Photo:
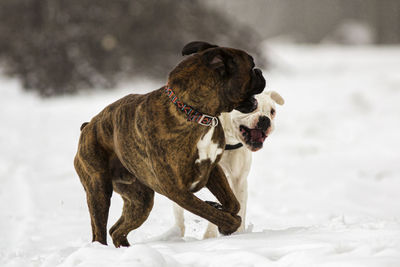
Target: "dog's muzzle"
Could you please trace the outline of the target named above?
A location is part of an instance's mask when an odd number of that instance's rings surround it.
[[[257,68],[254,68],[251,75],[251,81],[250,85],[249,94],[250,96],[237,107],[235,109],[243,113],[250,113],[257,109],[258,105],[257,101],[254,97],[254,95],[259,94],[264,90],[266,83],[261,70]]]
[[[271,126],[271,122],[269,118],[265,116],[261,116],[260,115],[259,120],[257,124],[257,128],[261,129],[262,131],[266,132],[269,127]]]
[[[260,69],[256,68],[254,68],[252,73],[251,88],[252,94],[258,94],[262,93],[266,85],[266,83],[265,79],[262,74],[262,72]]]
[[[271,128],[271,122],[269,118],[265,116],[260,116],[255,128],[249,128],[243,125],[240,125],[239,129],[241,133],[243,139],[245,143],[252,151],[256,151],[262,148],[263,144],[263,143],[268,136],[269,133]]]

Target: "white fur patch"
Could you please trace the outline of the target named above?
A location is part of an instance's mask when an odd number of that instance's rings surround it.
[[[193,182],[191,186],[190,185],[190,190],[193,190],[200,181],[201,180]]]
[[[198,141],[197,146],[199,157],[199,158],[194,162],[199,163],[204,160],[210,159],[212,163],[216,160],[217,156],[221,154],[223,151],[223,149],[218,147],[219,145],[220,144],[212,142],[212,138],[214,131],[214,127],[211,127],[209,131]]]

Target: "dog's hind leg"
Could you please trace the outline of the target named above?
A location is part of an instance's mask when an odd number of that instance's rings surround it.
[[[98,241],[103,244],[107,245],[107,223],[111,197],[113,191],[111,182],[108,171],[100,172],[90,172],[90,176],[87,171],[89,167],[77,157],[75,159],[75,168],[80,178],[85,190],[87,198],[87,202],[91,218],[92,234],[92,242]]]
[[[85,190],[87,198],[87,202],[91,218],[92,234],[92,240],[93,242],[97,241],[103,244],[107,245],[107,225],[108,215],[112,193],[113,191],[111,178],[108,161],[109,157],[107,151],[100,146],[95,136],[96,131],[89,124],[82,127],[82,131],[80,139],[77,153],[74,160],[74,164],[76,171]]]
[[[154,191],[134,178],[132,184],[114,182],[114,190],[122,196],[124,202],[123,211],[121,217],[112,227],[109,232],[112,238],[115,247],[126,246],[130,245],[127,239],[129,232],[141,226],[145,220],[146,220],[152,209],[154,201]]]

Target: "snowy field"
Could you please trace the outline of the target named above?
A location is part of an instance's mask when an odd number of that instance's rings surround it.
[[[276,130],[266,141],[264,149],[254,154],[252,170],[249,176],[249,195],[246,233],[213,239],[200,240],[207,222],[187,212],[187,234],[185,238],[178,237],[174,224],[170,201],[158,194],[152,213],[144,225],[129,235],[132,247],[118,249],[91,243],[91,230],[84,192],[72,164],[77,145],[80,124],[88,120],[108,104],[130,92],[142,92],[159,88],[162,84],[140,81],[128,84],[119,90],[43,100],[32,94],[22,93],[15,81],[1,77],[0,120],[0,266],[84,267],[123,266],[249,266],[400,267],[400,47],[364,47],[352,48],[329,46],[280,46],[266,48],[275,63],[275,71],[265,72],[267,88],[278,91],[286,100],[285,105],[277,109]],[[121,200],[115,193],[110,213],[109,227],[117,220],[121,211]],[[207,197],[206,192],[200,194]]]

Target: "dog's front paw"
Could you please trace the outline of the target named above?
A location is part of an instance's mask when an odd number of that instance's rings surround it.
[[[218,230],[221,234],[225,235],[229,235],[233,233],[240,227],[241,223],[241,217],[237,215],[233,215],[229,214],[228,216],[232,217],[231,218],[231,223],[226,225],[220,226],[219,225]]]
[[[231,201],[230,202],[225,204],[223,208],[227,211],[232,214],[238,214],[240,210],[240,204],[236,199]]]

